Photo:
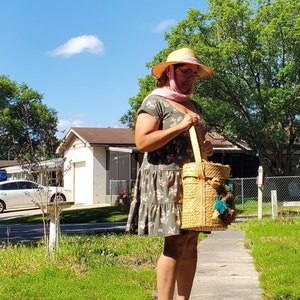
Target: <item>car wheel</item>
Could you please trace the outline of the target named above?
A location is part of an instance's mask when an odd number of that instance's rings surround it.
[[[4,211],[6,207],[6,206],[4,201],[0,200],[0,213],[4,212]]]
[[[58,194],[54,194],[51,198],[50,202],[57,202],[57,203],[66,201],[66,199],[64,195],[60,193],[56,193]]]

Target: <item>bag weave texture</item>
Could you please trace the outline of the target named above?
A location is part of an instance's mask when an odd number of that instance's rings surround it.
[[[210,185],[209,180],[217,177],[221,182],[229,179],[230,173],[230,166],[211,162],[201,159],[201,155],[197,138],[196,132],[194,127],[191,127],[190,132],[191,139],[196,162],[188,163],[184,164],[183,169],[183,197],[182,220],[181,228],[186,230],[205,231],[227,230],[227,224],[224,224],[220,218],[213,218],[215,200],[218,196],[217,190]]]

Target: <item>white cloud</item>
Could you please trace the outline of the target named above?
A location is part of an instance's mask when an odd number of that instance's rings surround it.
[[[65,43],[61,45],[53,50],[47,52],[48,55],[55,56],[61,56],[68,57],[84,52],[88,52],[94,54],[102,54],[104,50],[104,45],[102,41],[97,37],[93,35],[81,35],[83,36],[78,36],[70,39]]]
[[[67,131],[72,127],[84,127],[85,121],[85,115],[81,114],[78,114],[67,117],[66,119],[60,119],[58,123],[57,132],[58,130],[57,135],[60,139],[61,138],[66,135]]]
[[[166,30],[167,28],[176,24],[176,20],[172,19],[169,19],[165,20],[161,22],[155,27],[153,31],[156,32],[161,32]]]

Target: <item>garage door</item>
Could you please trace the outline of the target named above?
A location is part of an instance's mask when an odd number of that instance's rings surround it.
[[[88,200],[86,199],[87,197],[85,191],[86,182],[87,178],[86,173],[86,162],[84,161],[80,162],[78,162],[74,163],[74,199],[75,203],[84,203]]]

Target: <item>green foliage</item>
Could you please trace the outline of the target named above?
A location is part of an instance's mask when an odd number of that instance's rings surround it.
[[[256,198],[247,198],[242,200],[240,199],[236,200],[235,208],[236,208],[237,215],[240,217],[257,217],[258,213],[258,199]],[[277,209],[278,215],[283,216],[300,216],[300,207],[298,206],[278,206]],[[272,216],[272,208],[271,199],[263,199],[262,207],[262,211],[263,217],[268,217]]]
[[[21,243],[17,245],[2,245],[0,249],[0,270],[1,284],[0,295],[1,299],[99,299],[118,300],[133,299],[142,300],[151,299],[152,293],[155,289],[155,271],[156,261],[162,249],[163,238],[110,233],[110,234],[68,236],[63,235],[60,244],[51,260],[46,259],[43,242]],[[300,242],[299,238],[300,218],[285,214],[274,220],[265,217],[261,220],[253,219],[233,225],[233,226],[246,231],[246,245],[250,250],[253,257],[255,266],[259,273],[260,285],[263,291],[264,299],[298,299],[300,293],[298,281],[300,269]],[[111,211],[111,215],[122,213],[122,207],[118,206]],[[84,210],[88,217],[92,215],[91,210]],[[201,234],[200,239],[206,236]],[[254,199],[248,201],[255,203]],[[81,214],[81,220],[85,219]]]
[[[17,159],[20,164],[36,164],[43,160],[49,159],[54,157],[56,148],[58,145],[58,141],[56,137],[57,126],[58,122],[57,113],[54,109],[48,108],[42,101],[43,96],[38,92],[28,87],[25,83],[19,84],[10,80],[8,76],[1,75],[0,80],[0,158],[5,159]]]
[[[121,117],[120,121],[122,124],[126,124],[129,128],[134,129],[136,116],[137,111],[141,104],[144,98],[152,91],[154,86],[155,86],[155,80],[152,76],[148,75],[144,78],[139,79],[140,90],[137,96],[136,97],[132,97],[129,99],[129,103],[131,107],[131,110],[129,111]]]
[[[0,254],[1,262],[0,274],[1,278],[1,284],[0,295],[1,299],[112,299],[132,299],[143,300],[150,299],[155,287],[155,270],[156,260],[162,248],[163,238],[153,238],[128,235],[103,234],[98,236],[63,236],[55,257],[50,261],[45,260],[43,244],[10,246],[2,249]]]
[[[128,206],[107,206],[105,207],[93,208],[64,210],[60,216],[60,224],[86,223],[91,223],[114,222],[123,222],[127,221],[128,216],[129,208]],[[5,224],[24,223],[28,223],[33,224],[42,223],[43,219],[42,214],[38,214],[36,215],[21,217],[4,221],[0,221],[0,223]]]
[[[123,232],[118,234],[104,233],[89,235],[68,236],[62,235],[59,245],[50,261],[45,255],[43,241],[27,243],[11,244],[0,246],[0,274],[1,279],[0,299],[11,299],[92,299],[125,300],[129,299],[144,300],[151,299],[153,292],[156,288],[156,280],[155,273],[156,263],[163,246],[163,237],[155,237],[131,235]],[[124,221],[124,213],[128,218],[128,206],[114,206],[88,209],[65,211],[65,222],[81,222]],[[16,223],[34,222],[30,216],[23,219],[13,219]],[[206,235],[201,233],[198,240],[203,239]]]
[[[151,63],[146,64],[150,67],[159,62],[165,60],[168,53],[177,48],[187,46],[193,48],[197,53],[201,62],[211,67],[214,71],[214,76],[206,80],[199,81],[193,97],[203,106],[204,116],[213,129],[235,144],[245,140],[258,156],[267,174],[292,174],[293,148],[300,133],[300,107],[299,102],[300,74],[300,5],[298,0],[271,0],[267,1],[253,0],[208,0],[208,12],[202,13],[195,9],[190,9],[185,19],[181,21],[165,36],[168,46],[157,54]],[[131,98],[130,104],[132,109],[123,120],[132,125],[134,116],[144,94],[151,86],[152,80],[148,77],[139,81],[142,92],[137,98]]]
[[[246,231],[246,235],[247,243],[250,247],[256,268],[260,275],[259,278],[265,299],[298,299],[300,294],[299,278],[300,266],[300,243],[299,238],[300,222],[300,218],[292,218],[288,217],[280,217],[274,220],[267,218],[260,220],[252,220],[241,224],[241,228]]]
[[[242,217],[245,216],[247,217],[252,216],[257,216],[258,210],[258,199],[256,198],[247,198],[242,201],[238,201],[235,206],[237,211],[238,216]],[[267,201],[262,203],[262,211],[264,215],[269,215],[269,217],[272,213],[271,201],[269,200]]]

